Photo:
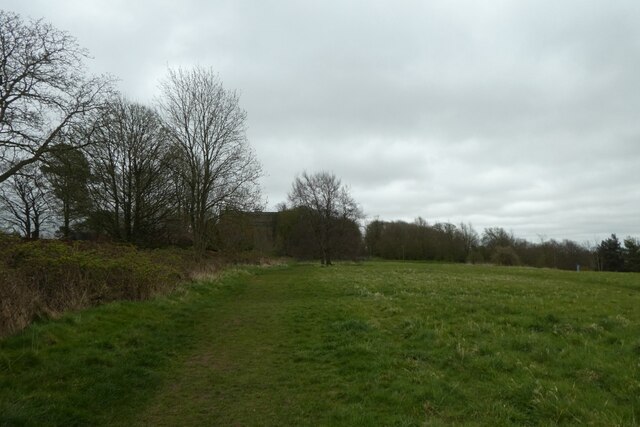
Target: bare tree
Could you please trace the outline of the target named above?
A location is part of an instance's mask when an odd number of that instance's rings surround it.
[[[459,235],[463,243],[465,254],[465,260],[469,260],[469,258],[474,250],[479,246],[480,242],[480,238],[477,232],[473,227],[471,223],[467,224],[461,222],[458,229],[459,231]]]
[[[0,189],[0,203],[2,218],[7,225],[9,230],[16,232],[29,239],[39,239],[44,225],[52,219],[53,213],[50,202],[50,192],[46,180],[41,171],[29,164],[19,173],[13,175],[3,183]]]
[[[133,242],[140,242],[149,238],[171,212],[174,206],[174,193],[169,177],[171,159],[169,153],[168,136],[157,113],[148,107],[119,99],[109,104],[101,118],[99,130],[95,135],[97,141],[88,148],[93,177],[90,187],[93,205],[105,223],[101,224],[114,237]]]
[[[296,177],[293,183],[288,198],[294,207],[306,208],[309,212],[309,219],[313,225],[314,232],[322,254],[321,262],[325,265],[331,265],[333,244],[338,235],[339,225],[346,220],[356,221],[362,217],[362,213],[358,205],[352,197],[348,190],[334,174],[323,172],[319,172],[311,175],[305,172],[300,176]]]
[[[74,38],[42,21],[25,21],[17,14],[0,11],[0,182],[4,181],[28,165],[39,161],[49,150],[59,136],[75,126],[87,115],[101,107],[110,90],[111,80],[103,77],[86,78],[82,63],[88,56],[86,51],[78,46]]]
[[[261,199],[258,181],[262,174],[262,169],[246,139],[246,112],[240,108],[238,94],[225,89],[216,74],[209,69],[195,68],[191,70],[169,70],[169,75],[162,85],[162,97],[158,102],[172,141],[177,148],[177,175],[182,183],[184,198],[182,204],[187,213],[196,251],[201,252],[208,246],[212,226],[224,209],[253,210],[261,208]]]

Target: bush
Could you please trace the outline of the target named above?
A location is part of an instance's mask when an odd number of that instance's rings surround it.
[[[521,261],[518,255],[515,251],[512,246],[499,246],[495,248],[491,258],[492,263],[499,265],[508,266],[514,266],[521,265]]]
[[[175,285],[187,277],[185,262],[173,254],[162,256],[139,251],[130,246],[80,243],[70,244],[54,241],[21,242],[3,237],[0,241],[0,324],[0,336],[19,331],[36,318],[56,316],[67,310],[78,309],[115,300],[141,300],[173,289]]]

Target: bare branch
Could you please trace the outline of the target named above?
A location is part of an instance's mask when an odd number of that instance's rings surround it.
[[[87,52],[78,46],[76,40],[68,34],[40,21],[25,21],[17,14],[0,11],[0,183],[4,181],[24,168],[41,160],[61,134],[78,125],[90,114],[102,107],[111,94],[112,78],[104,77],[85,77],[83,62],[87,57]]]
[[[293,207],[306,209],[309,213],[309,220],[313,226],[317,241],[323,254],[322,264],[331,265],[332,242],[335,238],[336,225],[343,221],[356,221],[362,218],[362,211],[350,194],[349,191],[335,175],[324,171],[309,175],[306,171],[294,179],[288,198]]]
[[[229,207],[244,210],[261,208],[261,199],[258,181],[262,175],[262,170],[246,138],[246,112],[240,108],[238,94],[224,89],[217,75],[208,69],[196,68],[190,70],[169,70],[168,77],[162,84],[162,97],[158,102],[171,139],[179,154],[180,162],[175,173],[180,177],[184,191],[183,203],[187,210],[196,250],[203,250],[207,244],[207,231],[223,209]]]

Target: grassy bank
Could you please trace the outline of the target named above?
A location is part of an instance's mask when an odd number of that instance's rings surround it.
[[[532,425],[565,424],[636,425],[640,419],[640,276],[633,274],[580,273],[530,269],[456,265],[382,262],[324,268],[312,265],[258,269],[192,287],[183,294],[141,303],[116,303],[29,327],[22,335],[0,341],[0,424],[233,425]]]

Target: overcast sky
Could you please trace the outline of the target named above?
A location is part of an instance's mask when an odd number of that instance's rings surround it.
[[[342,178],[369,218],[412,220],[419,215],[429,221],[470,222],[480,233],[484,227],[499,226],[534,241],[541,237],[593,242],[611,234],[640,236],[640,0],[388,1],[273,1],[11,0],[0,0],[1,8],[48,21],[75,36],[94,58],[89,65],[94,72],[109,72],[120,79],[120,90],[131,99],[151,104],[168,67],[200,65],[216,69],[227,88],[240,90],[242,107],[248,112],[248,136],[266,171],[263,185],[269,208],[284,200],[296,173],[328,170]]]

